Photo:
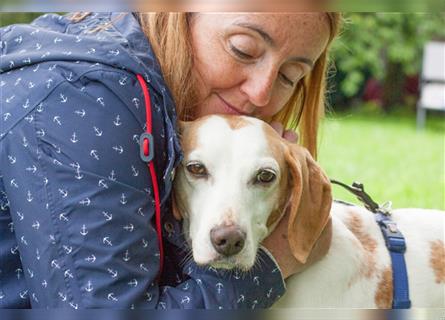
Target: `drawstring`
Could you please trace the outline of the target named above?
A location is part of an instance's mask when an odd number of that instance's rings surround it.
[[[158,279],[159,279],[163,269],[164,255],[162,237],[160,204],[159,187],[153,161],[154,151],[154,146],[152,132],[152,120],[150,96],[147,86],[143,78],[140,74],[136,74],[137,78],[142,88],[145,102],[146,114],[146,132],[141,135],[140,140],[140,151],[142,160],[147,163],[150,172],[154,194],[155,206],[155,212],[156,228],[159,246],[160,260],[160,267],[158,275]]]

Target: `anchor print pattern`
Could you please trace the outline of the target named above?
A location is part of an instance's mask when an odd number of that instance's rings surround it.
[[[172,185],[172,172],[181,160],[181,152],[175,130],[176,118],[173,101],[163,81],[159,67],[135,17],[129,13],[116,20],[117,13],[93,13],[84,20],[75,24],[65,16],[45,14],[29,25],[16,25],[0,28],[1,43],[0,80],[1,94],[0,133],[0,296],[0,308],[88,308],[257,308],[270,306],[284,291],[282,277],[273,259],[263,249],[259,251],[261,265],[247,274],[226,273],[210,268],[200,268],[191,261],[180,263],[186,251],[179,222],[172,217],[169,196]],[[153,132],[155,144],[155,165],[160,190],[164,230],[165,266],[159,283],[157,279],[160,257],[156,231],[153,223],[154,203],[151,181],[147,165],[139,157],[139,137],[145,130],[145,99],[135,74],[141,74],[148,84],[152,102]],[[86,32],[97,24],[113,20],[114,27],[94,34]],[[130,47],[124,34],[134,42]]]

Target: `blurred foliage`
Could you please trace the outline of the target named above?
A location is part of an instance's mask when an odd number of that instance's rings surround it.
[[[445,40],[445,12],[436,13],[348,13],[344,14],[345,21],[342,34],[333,44],[332,53],[337,72],[341,74],[338,80],[338,89],[345,97],[351,97],[357,94],[363,86],[367,77],[372,77],[382,81],[390,75],[387,70],[394,70],[390,65],[397,65],[404,75],[412,75],[420,72],[422,57],[422,50],[425,43],[430,40]]]
[[[8,13],[4,12],[0,13],[0,27],[12,24],[23,23],[28,23],[30,22],[39,16],[43,14],[42,12],[18,12],[12,13],[8,12]]]

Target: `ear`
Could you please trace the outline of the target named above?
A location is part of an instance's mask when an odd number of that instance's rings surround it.
[[[332,201],[331,188],[329,180],[325,174],[307,150],[295,144],[286,143],[287,147],[285,158],[289,168],[291,177],[290,213],[288,227],[288,239],[293,255],[299,262],[305,264],[314,246],[327,225],[330,221],[330,212]]]

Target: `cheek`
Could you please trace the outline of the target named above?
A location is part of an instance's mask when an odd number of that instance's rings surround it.
[[[279,83],[275,84],[271,99],[268,105],[264,107],[257,108],[257,112],[256,116],[257,116],[263,119],[267,119],[273,116],[282,110],[293,94],[293,90],[286,89]]]

